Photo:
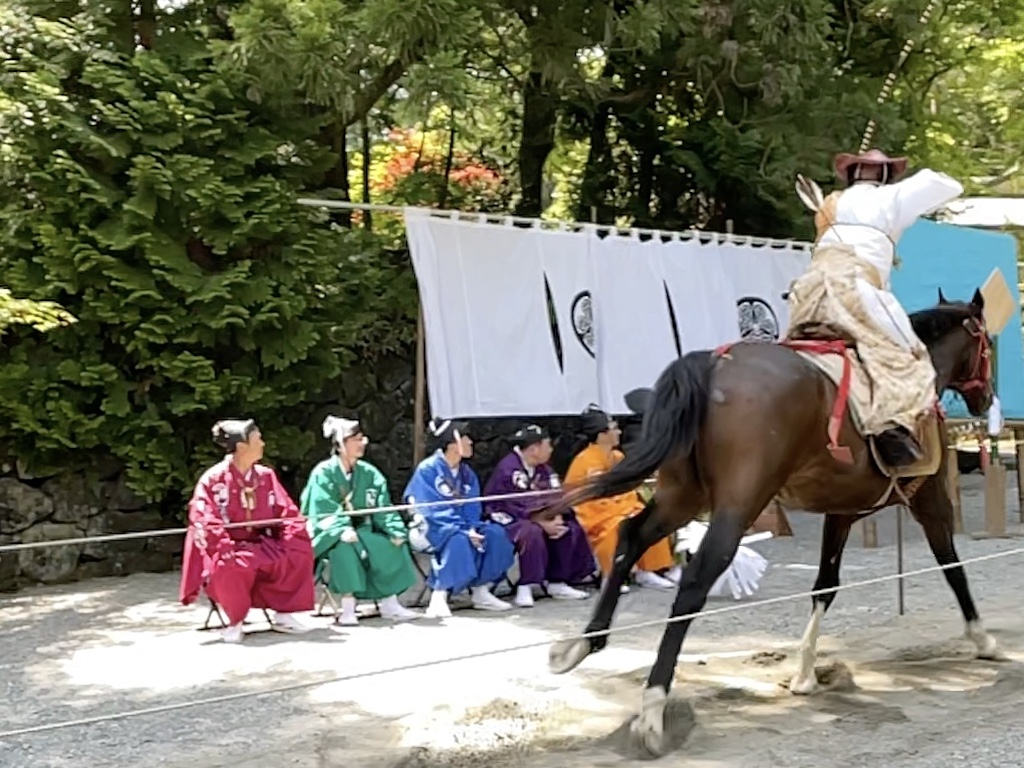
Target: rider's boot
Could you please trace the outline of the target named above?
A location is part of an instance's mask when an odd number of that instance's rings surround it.
[[[884,462],[892,467],[902,467],[911,465],[923,458],[923,451],[920,445],[913,435],[905,427],[898,426],[886,430],[874,436],[875,444]]]

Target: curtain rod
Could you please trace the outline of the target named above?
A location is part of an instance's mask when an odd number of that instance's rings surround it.
[[[403,214],[409,208],[434,217],[461,220],[474,220],[479,223],[509,224],[513,223],[526,224],[536,227],[565,231],[614,231],[619,234],[636,234],[675,239],[681,236],[703,240],[746,245],[793,248],[799,250],[809,250],[813,244],[806,241],[788,240],[750,236],[738,236],[732,234],[689,229],[680,231],[675,231],[605,225],[584,222],[554,221],[504,214],[470,212],[411,206],[400,206],[311,198],[300,198],[296,201],[304,206],[345,210],[365,210]]]

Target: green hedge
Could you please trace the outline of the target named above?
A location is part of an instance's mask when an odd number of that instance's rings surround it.
[[[334,159],[316,143],[317,122],[265,111],[244,98],[242,86],[217,69],[206,42],[198,35],[128,57],[113,53],[99,30],[82,19],[57,23],[23,18],[0,45],[7,62],[0,72],[0,275],[16,296],[57,301],[79,320],[74,326],[47,334],[13,332],[4,337],[0,360],[0,450],[36,475],[123,465],[130,488],[149,500],[181,501],[202,465],[216,456],[209,432],[213,419],[251,413],[273,434],[272,460],[300,460],[323,446],[301,421],[330,392],[342,369],[407,342],[415,306],[413,277],[405,261],[386,258],[371,238],[330,227],[321,215],[294,203],[300,192],[316,184]]]

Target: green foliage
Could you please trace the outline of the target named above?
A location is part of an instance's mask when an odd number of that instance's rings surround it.
[[[338,394],[338,377],[356,378],[387,358],[409,359],[415,321],[415,281],[395,215],[340,215],[300,208],[295,197],[330,196],[379,203],[521,213],[674,229],[692,227],[774,236],[808,236],[810,224],[792,189],[798,171],[829,186],[831,155],[856,148],[868,119],[877,120],[876,145],[954,174],[971,188],[1016,188],[1022,178],[1021,1],[945,2],[924,29],[917,24],[923,0],[744,0],[729,3],[692,0],[373,0],[193,0],[157,5],[114,0],[101,10],[54,0],[19,0],[0,8],[0,265],[10,295],[0,293],[0,323],[41,317],[11,314],[11,296],[59,304],[78,320],[44,336],[12,329],[0,351],[0,448],[41,473],[113,457],[127,466],[134,489],[173,505],[214,453],[207,431],[214,417],[249,413],[266,427],[272,461],[305,464],[322,447],[306,419]],[[876,105],[877,95],[909,36],[917,43],[887,104]]]
[[[919,126],[907,147],[921,162],[942,167],[965,182],[968,194],[1019,193],[1024,187],[1024,127],[1016,117],[1024,107],[1024,93],[1020,86],[1024,73],[1024,45],[1021,41],[1023,5],[1016,0],[1002,0],[982,9],[972,4],[955,4],[951,10],[959,31],[955,37],[939,39],[943,57],[933,56],[904,90],[911,119]]]
[[[214,418],[240,414],[256,415],[268,432],[269,454],[279,462],[298,461],[320,444],[301,421],[311,402],[328,390],[342,369],[408,341],[388,327],[408,314],[408,282],[390,280],[396,264],[381,260],[363,237],[335,233],[319,215],[294,203],[302,186],[320,177],[329,158],[313,140],[318,123],[281,117],[239,97],[242,85],[215,65],[196,31],[189,46],[137,52],[129,58],[110,52],[98,27],[85,16],[57,22],[8,18],[0,134],[2,165],[0,264],[11,289],[32,298],[57,300],[79,318],[76,328],[42,338],[27,337],[4,349],[0,373],[0,441],[38,472],[82,466],[107,453],[126,465],[130,487],[153,500],[187,492],[201,463],[214,457],[208,431]]]
[[[15,298],[8,289],[0,288],[0,335],[12,326],[24,325],[43,332],[74,323],[76,319],[57,304],[45,301],[41,302]]]

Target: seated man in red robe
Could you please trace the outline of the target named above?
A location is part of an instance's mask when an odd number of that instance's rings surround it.
[[[237,643],[243,639],[242,623],[251,608],[264,608],[274,610],[273,630],[290,633],[308,630],[293,614],[310,611],[314,608],[313,553],[304,518],[271,468],[261,465],[264,443],[254,420],[224,420],[213,426],[213,440],[225,450],[226,457],[203,474],[196,486],[189,507],[190,528],[185,540],[180,599],[185,606],[193,602],[202,590],[226,612],[229,626],[223,630],[223,641]],[[252,526],[226,527],[225,523],[248,523]],[[287,517],[287,522],[258,524]]]

